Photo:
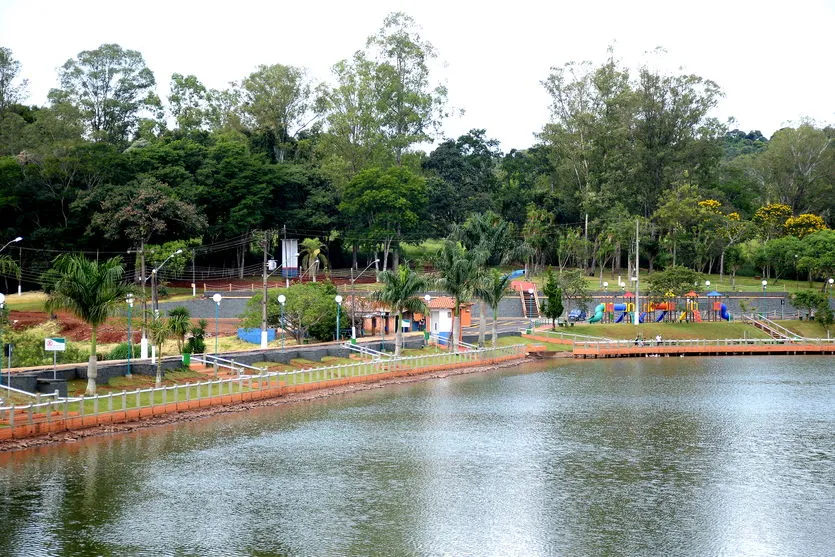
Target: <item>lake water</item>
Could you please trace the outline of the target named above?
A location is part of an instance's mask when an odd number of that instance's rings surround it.
[[[835,376],[831,357],[728,357],[544,362],[492,373],[447,378],[116,436],[0,456],[0,555],[144,556],[315,555],[835,555]]]

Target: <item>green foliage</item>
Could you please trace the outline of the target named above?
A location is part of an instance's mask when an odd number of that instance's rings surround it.
[[[205,353],[205,340],[206,330],[208,323],[206,319],[200,319],[197,325],[192,326],[190,330],[190,336],[183,350],[183,353],[196,354],[201,354]]]
[[[543,314],[547,317],[552,320],[552,328],[555,328],[556,321],[564,311],[564,307],[562,299],[563,295],[556,278],[552,270],[548,269],[545,276],[545,283],[543,290],[546,300],[543,309]]]
[[[14,345],[12,362],[15,367],[49,365],[53,364],[53,354],[44,350],[44,339],[52,337],[58,337],[60,330],[58,323],[53,320],[40,325],[19,330],[0,327],[3,343],[10,343]],[[83,362],[88,355],[73,342],[66,342],[66,351],[57,353],[57,363]]]
[[[796,308],[807,310],[807,317],[811,317],[811,313],[815,310],[821,308],[828,307],[828,299],[823,293],[812,290],[803,290],[792,295],[792,303]]]
[[[402,341],[402,326],[399,325],[404,311],[426,313],[426,306],[422,298],[417,295],[426,288],[427,282],[406,265],[402,265],[395,271],[384,271],[378,274],[378,280],[384,287],[375,293],[375,299],[388,307],[396,316],[398,325],[396,329],[395,356],[400,356]]]
[[[647,281],[649,295],[658,300],[662,300],[667,298],[671,295],[676,297],[680,297],[696,287],[695,284],[701,284],[703,275],[684,266],[677,265],[669,267],[662,271],[657,271],[651,274]]]
[[[588,312],[588,307],[591,302],[587,284],[582,271],[577,269],[570,269],[562,272],[557,276],[555,282],[558,289],[562,291],[563,296],[577,304],[580,309]]]
[[[168,311],[168,328],[170,333],[176,340],[179,352],[183,353],[186,334],[191,330],[190,313],[188,309],[183,306],[179,306]]]
[[[138,358],[141,354],[141,346],[136,343],[132,343],[129,349],[128,343],[124,342],[119,344],[110,351],[106,356],[106,360],[126,360],[128,356],[129,351],[132,358]]]
[[[334,299],[337,292],[336,287],[330,282],[292,284],[289,289],[268,290],[268,327],[279,327],[280,305],[276,299],[279,294],[285,295],[284,322],[288,331],[293,335],[297,342],[301,343],[309,336],[321,341],[332,341],[335,331],[337,306]],[[244,327],[257,328],[261,326],[261,307],[262,295],[259,291],[247,303],[242,319]]]

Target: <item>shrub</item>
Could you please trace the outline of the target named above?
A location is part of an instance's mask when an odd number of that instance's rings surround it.
[[[127,342],[124,342],[113,348],[105,357],[106,360],[127,360],[129,350]],[[131,344],[131,354],[133,358],[138,358],[141,354],[141,346],[135,343]]]

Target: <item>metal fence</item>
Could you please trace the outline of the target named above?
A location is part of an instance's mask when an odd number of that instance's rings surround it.
[[[392,372],[425,370],[443,366],[476,365],[481,361],[524,354],[525,345],[512,345],[503,347],[487,348],[452,353],[448,352],[386,360],[369,361],[288,371],[268,372],[200,382],[73,398],[55,399],[22,405],[0,406],[0,428],[24,424],[47,423],[73,417],[81,417],[113,412],[151,408],[176,403],[194,401],[266,389],[317,383],[338,379],[365,377]]]
[[[575,347],[594,349],[605,349],[635,347],[648,347],[659,346],[663,347],[712,346],[727,346],[750,345],[768,346],[773,345],[807,345],[811,344],[828,345],[835,345],[835,338],[807,338],[777,339],[773,338],[761,339],[746,338],[742,339],[682,339],[657,341],[650,338],[641,340],[578,341],[574,343]]]

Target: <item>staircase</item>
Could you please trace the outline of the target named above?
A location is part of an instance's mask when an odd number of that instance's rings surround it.
[[[539,318],[540,316],[539,305],[536,291],[535,289],[533,295],[526,290],[520,290],[520,294],[523,310],[523,314],[526,318],[531,319]]]
[[[775,339],[796,341],[802,338],[795,333],[788,329],[767,318],[754,314],[746,315],[742,315],[743,322],[748,323],[757,328],[765,332],[771,337]]]

